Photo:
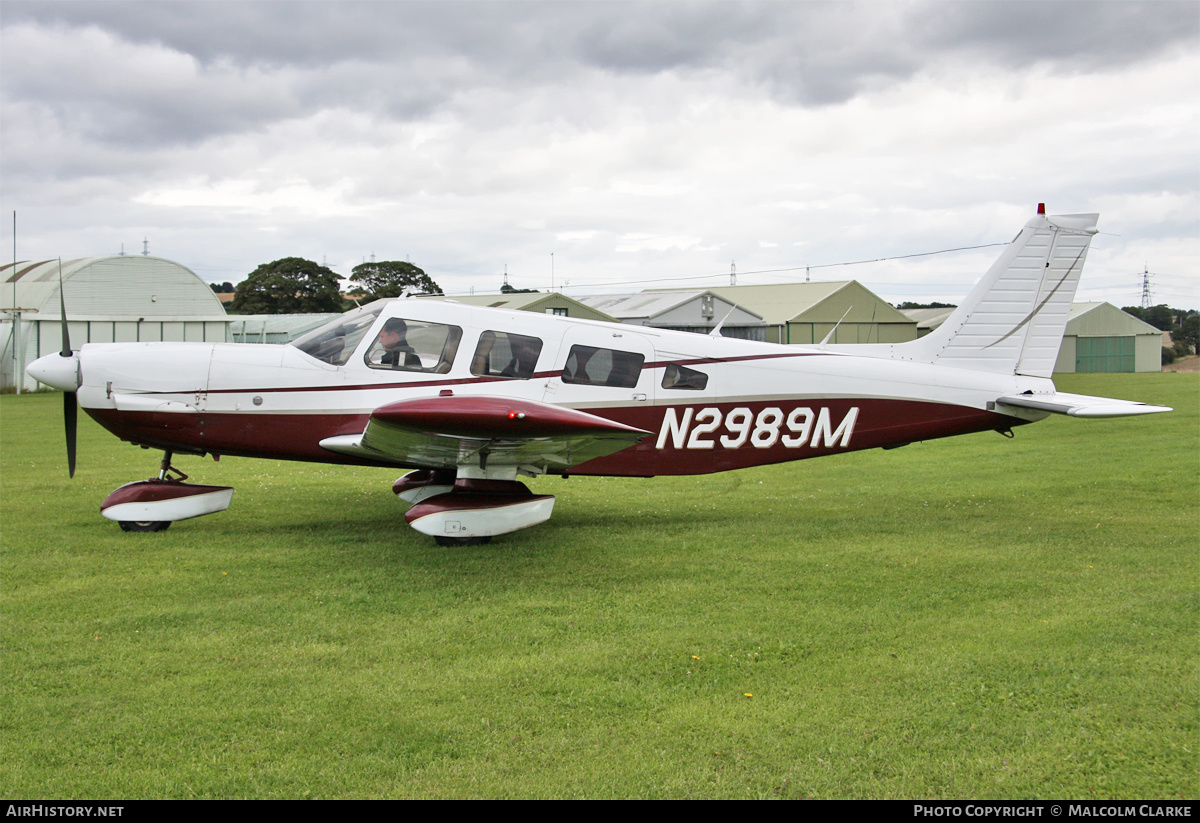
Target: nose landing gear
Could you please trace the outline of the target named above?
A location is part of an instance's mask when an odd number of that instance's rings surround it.
[[[184,483],[188,476],[171,465],[172,452],[166,451],[162,460],[158,477],[127,484],[115,490],[101,503],[101,515],[118,523],[124,532],[156,532],[165,530],[174,522],[223,511],[229,507],[233,492],[232,487]]]

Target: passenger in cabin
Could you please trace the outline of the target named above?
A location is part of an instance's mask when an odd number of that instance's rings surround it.
[[[517,335],[511,335],[508,339],[512,357],[508,365],[501,370],[500,377],[520,377],[526,379],[532,377],[535,364],[540,348],[540,341],[535,341],[539,344],[535,348],[533,339]]]
[[[392,318],[387,321],[379,335],[378,343],[386,350],[381,360],[381,365],[393,368],[418,369],[422,367],[421,361],[415,350],[406,342],[407,326],[404,320],[399,318]]]

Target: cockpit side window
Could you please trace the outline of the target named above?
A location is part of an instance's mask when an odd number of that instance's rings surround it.
[[[461,327],[397,318],[390,318],[385,324],[365,355],[366,364],[372,368],[443,374],[450,371],[462,334]]]
[[[298,338],[290,344],[314,358],[336,366],[345,365],[384,307],[383,302],[341,316]]]
[[[563,383],[624,388],[636,388],[644,361],[643,354],[575,345],[570,350],[562,375]]]
[[[481,336],[471,364],[471,373],[480,376],[527,379],[533,378],[536,364],[544,342],[538,338],[495,331],[485,331]]]
[[[663,389],[690,390],[704,390],[707,386],[708,374],[677,364],[669,364],[665,367],[662,385]]]

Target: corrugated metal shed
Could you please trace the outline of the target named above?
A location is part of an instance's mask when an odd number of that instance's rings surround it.
[[[767,341],[788,344],[819,344],[836,325],[836,331],[830,343],[892,343],[916,339],[916,323],[856,281],[817,282],[714,287],[709,290],[715,294],[761,316],[767,325]],[[682,291],[675,288],[654,291]]]
[[[421,295],[411,299],[455,301],[467,305],[545,313],[606,322],[616,322],[615,318],[579,301],[556,292],[517,292],[508,294],[502,293],[466,295]]]
[[[209,285],[184,266],[163,258],[127,255],[62,261],[62,275],[70,319],[141,317],[158,320],[198,319],[224,321],[226,316],[223,308]],[[18,307],[24,312],[34,312],[46,319],[59,317],[59,264],[57,260],[29,263],[8,264],[0,268],[0,309],[13,309],[15,284]]]
[[[1108,303],[1085,302],[1073,304],[1055,366],[1055,372],[1161,372],[1162,331]]]
[[[917,323],[918,337],[922,337],[939,327],[954,311],[956,307],[947,307],[943,308],[907,309],[901,310],[905,315]]]
[[[723,336],[746,339],[765,340],[765,322],[761,316],[745,309],[707,290],[645,292],[630,294],[590,295],[580,296],[580,301],[613,316],[623,323],[708,334],[720,322]]]
[[[226,341],[228,317],[210,286],[186,267],[166,259],[147,256],[118,256],[62,260],[61,271],[72,345],[76,347],[88,342],[179,341]],[[22,375],[22,388],[32,388],[36,385],[23,377],[24,367],[38,357],[61,349],[59,260],[0,265],[0,309],[6,314],[2,332],[4,341],[0,359],[0,380],[6,388],[16,384],[16,375]],[[20,335],[13,335],[13,317],[20,314]]]

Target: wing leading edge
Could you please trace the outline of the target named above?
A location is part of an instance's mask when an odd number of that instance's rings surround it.
[[[376,408],[362,434],[337,436],[321,440],[320,445],[329,451],[403,466],[442,469],[474,464],[483,467],[511,466],[532,474],[559,472],[601,456],[612,454],[636,443],[651,433],[587,413],[536,401],[486,397],[433,397],[392,403]]]

